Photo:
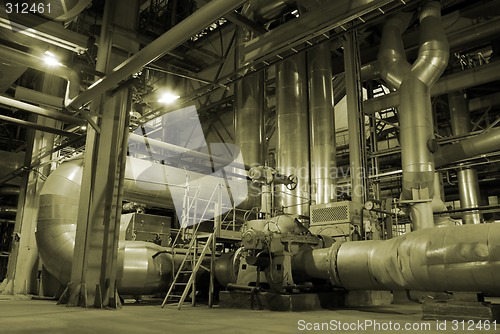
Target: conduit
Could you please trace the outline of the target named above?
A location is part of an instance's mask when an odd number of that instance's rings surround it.
[[[446,67],[449,56],[449,47],[440,20],[440,2],[430,2],[425,6],[420,15],[420,34],[421,44],[418,57],[411,66],[406,60],[401,35],[408,25],[412,15],[408,13],[400,13],[388,21],[384,27],[378,60],[382,78],[391,86],[400,91],[400,100],[399,119],[403,177],[403,184],[402,197],[406,199],[420,200],[431,199],[433,195],[434,161],[429,146],[434,140],[433,121],[430,97],[430,89],[440,76]],[[411,206],[411,212],[415,229],[434,227],[431,203],[418,203]]]

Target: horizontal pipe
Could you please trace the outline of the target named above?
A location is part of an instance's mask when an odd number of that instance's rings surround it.
[[[17,214],[17,209],[16,207],[2,206],[0,208],[0,215],[13,215]]]
[[[63,98],[51,95],[38,91],[20,86],[16,86],[15,93],[14,97],[16,100],[23,101],[30,103],[52,107],[59,109],[62,109],[63,103]]]
[[[35,123],[26,121],[11,117],[2,115],[0,115],[0,120],[2,120],[11,123],[17,124],[23,127],[25,127],[41,131],[67,137],[75,137],[80,135],[73,133],[58,129],[47,126],[45,126]]]
[[[336,286],[351,290],[410,290],[444,292],[449,291],[481,292],[496,296],[500,296],[500,245],[498,241],[500,236],[500,224],[492,224],[449,226],[419,230],[387,240],[377,240],[336,243],[326,249],[307,250],[298,258],[294,258],[294,267],[303,271],[310,277],[330,280]]]
[[[473,137],[466,139],[454,144],[440,146],[438,150],[434,155],[435,166],[438,167],[458,161],[480,155],[500,150],[500,127],[497,127]]]
[[[341,245],[336,255],[336,271],[338,275],[338,279],[343,287],[350,290],[362,289],[381,290],[459,291],[481,292],[500,295],[500,256],[498,239],[500,235],[500,224],[492,224],[453,226],[416,231],[390,240],[376,241],[347,242]]]
[[[449,93],[454,91],[489,83],[493,81],[500,80],[500,61],[496,61],[445,76],[438,80],[430,90],[431,97],[437,96]],[[379,97],[367,100],[364,103],[364,111],[368,114],[372,114],[378,111],[398,106],[399,104],[399,92],[392,92],[392,93]]]
[[[65,162],[60,165],[47,179],[41,191],[36,233],[35,233],[39,254],[43,264],[48,271],[58,279],[61,284],[66,284],[70,281],[76,232],[81,178],[82,178],[82,159]],[[171,277],[172,267],[172,257],[168,254],[162,254],[152,259],[153,255],[165,249],[155,244],[137,241],[122,241],[119,245],[118,258],[119,268],[117,274],[117,287],[119,292],[123,294],[149,294],[163,290],[165,285]]]
[[[20,193],[20,188],[18,187],[0,187],[0,196],[18,196]]]
[[[39,115],[53,119],[61,121],[65,123],[78,125],[82,125],[86,124],[86,120],[72,116],[63,114],[63,113],[55,111],[51,109],[39,107],[34,105],[3,96],[0,96],[0,104],[10,107],[30,112]]]
[[[247,0],[214,0],[205,5],[192,14],[187,18],[179,23],[141,50],[116,67],[108,74],[99,80],[65,106],[70,109],[78,109],[83,105],[114,87],[121,81],[138,72],[143,67],[153,61],[160,58],[186,41],[192,36],[205,28],[221,17],[242,5]]]
[[[67,81],[67,85],[65,97],[65,101],[69,102],[69,100],[75,98],[78,94],[80,90],[80,76],[76,71],[64,65],[49,67],[43,59],[30,54],[28,54],[18,50],[4,46],[0,46],[0,58],[2,58],[16,63],[25,66],[65,79]]]
[[[176,153],[176,154],[200,158],[207,162],[212,162],[220,164],[224,166],[230,165],[234,167],[246,170],[248,170],[252,167],[235,161],[230,161],[216,156],[193,150],[180,146],[154,139],[145,137],[134,133],[129,133],[129,140],[139,143],[144,143],[151,146],[164,149],[172,153]]]

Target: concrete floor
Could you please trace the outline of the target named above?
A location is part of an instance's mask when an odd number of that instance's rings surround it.
[[[31,300],[26,297],[5,296],[0,298],[0,333],[52,333],[69,333],[73,334],[88,333],[213,333],[221,334],[226,333],[324,333],[432,333],[477,333],[477,331],[465,331],[454,329],[451,322],[446,322],[446,330],[441,322],[441,329],[437,328],[436,321],[421,321],[420,304],[393,305],[382,307],[372,307],[359,310],[348,309],[299,312],[279,312],[209,308],[203,304],[196,307],[186,306],[180,312],[173,306],[166,306],[163,310],[160,305],[144,304],[127,304],[120,310],[105,310],[70,308],[45,300]],[[316,323],[326,323],[338,325],[338,321],[354,326],[363,325],[366,319],[381,326],[392,326],[392,331],[387,328],[358,327],[345,331],[334,327],[307,331],[308,326],[313,329]],[[419,330],[403,330],[408,325],[429,327]],[[483,333],[500,332],[490,329],[479,331]],[[396,330],[397,323],[401,326],[401,330]]]

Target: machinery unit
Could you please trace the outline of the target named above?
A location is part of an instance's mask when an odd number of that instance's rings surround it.
[[[312,249],[328,247],[332,244],[333,240],[312,234],[308,229],[293,216],[289,215],[281,215],[268,219],[253,220],[246,222],[242,230],[242,238],[241,247],[231,256],[225,256],[218,259],[216,267],[216,276],[219,282],[234,284],[239,287],[246,287],[251,286],[271,290],[275,292],[289,292],[312,287],[308,277],[304,277],[293,261],[298,254],[306,253]],[[228,281],[228,276],[232,276],[232,281]]]
[[[311,206],[311,212],[310,229],[312,233],[320,235],[326,235],[339,238],[344,238],[348,240],[358,240],[357,238],[361,231],[361,223],[363,219],[363,206],[362,204],[350,201],[339,201],[341,202],[336,202],[314,205]]]
[[[126,229],[122,229],[123,233],[125,233],[125,240],[142,241],[152,242],[163,247],[170,246],[171,240],[171,218],[169,217],[138,213],[130,213],[121,215],[121,225],[126,224]]]

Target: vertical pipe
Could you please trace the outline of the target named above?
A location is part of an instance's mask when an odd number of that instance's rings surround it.
[[[348,126],[349,132],[349,153],[351,180],[351,195],[352,201],[359,203],[363,203],[365,190],[364,185],[361,144],[361,125],[359,116],[361,111],[360,103],[362,98],[360,95],[359,79],[360,67],[357,49],[357,31],[346,33],[346,39],[344,43],[345,82],[347,99]]]
[[[260,71],[246,76],[242,80],[235,82],[235,143],[239,148],[242,154],[243,160],[246,165],[263,165],[265,161],[264,118],[265,97],[264,88],[264,71]],[[236,53],[236,67],[240,66],[241,55],[239,51],[243,43],[248,41],[253,35],[249,32],[238,28],[237,34]],[[260,191],[259,187],[250,187],[248,197],[243,207],[253,208],[261,206],[259,195]],[[248,6],[244,6],[243,15],[252,17],[253,13]]]
[[[264,140],[263,136],[264,112],[264,82],[263,71],[248,76],[236,83],[235,112],[235,143],[240,148],[245,164],[250,165],[257,164],[262,165],[264,162]]]
[[[281,204],[284,208],[286,213],[299,214],[307,214],[309,210],[309,136],[308,125],[306,79],[307,74],[305,54],[301,53],[285,60],[277,65],[277,139],[278,169],[286,175],[293,174],[297,176],[298,180],[297,188],[293,191],[288,191],[285,186],[281,186],[282,192],[282,199]]]
[[[336,166],[335,132],[333,108],[331,55],[329,47],[329,43],[323,43],[308,52],[307,57],[308,62],[309,84],[309,104],[310,126],[311,164],[311,198],[317,204],[329,203],[332,200],[336,183],[336,179],[330,176]]]
[[[479,186],[477,171],[473,168],[468,167],[459,169],[457,173],[458,179],[458,185],[461,208],[471,208],[478,207],[480,203]],[[448,94],[451,122],[453,135],[458,135],[470,133],[470,113],[468,109],[468,100],[463,91],[457,91]],[[481,214],[477,211],[470,212],[466,212],[462,215],[463,223],[468,224],[476,224],[481,223],[482,219]]]
[[[440,76],[446,67],[449,56],[449,46],[443,29],[441,25],[441,8],[438,0],[426,4],[420,15],[420,45],[418,57],[411,66],[405,58],[401,37],[401,33],[405,30],[410,18],[407,13],[401,13],[388,21],[384,27],[378,59],[381,75],[386,82],[393,87],[400,90],[400,103],[399,116],[403,179],[402,197],[406,199],[419,200],[431,200],[434,192],[434,159],[433,154],[434,140],[432,111],[430,99],[430,89]],[[415,230],[434,227],[432,206],[431,201],[412,205],[411,210]]]

